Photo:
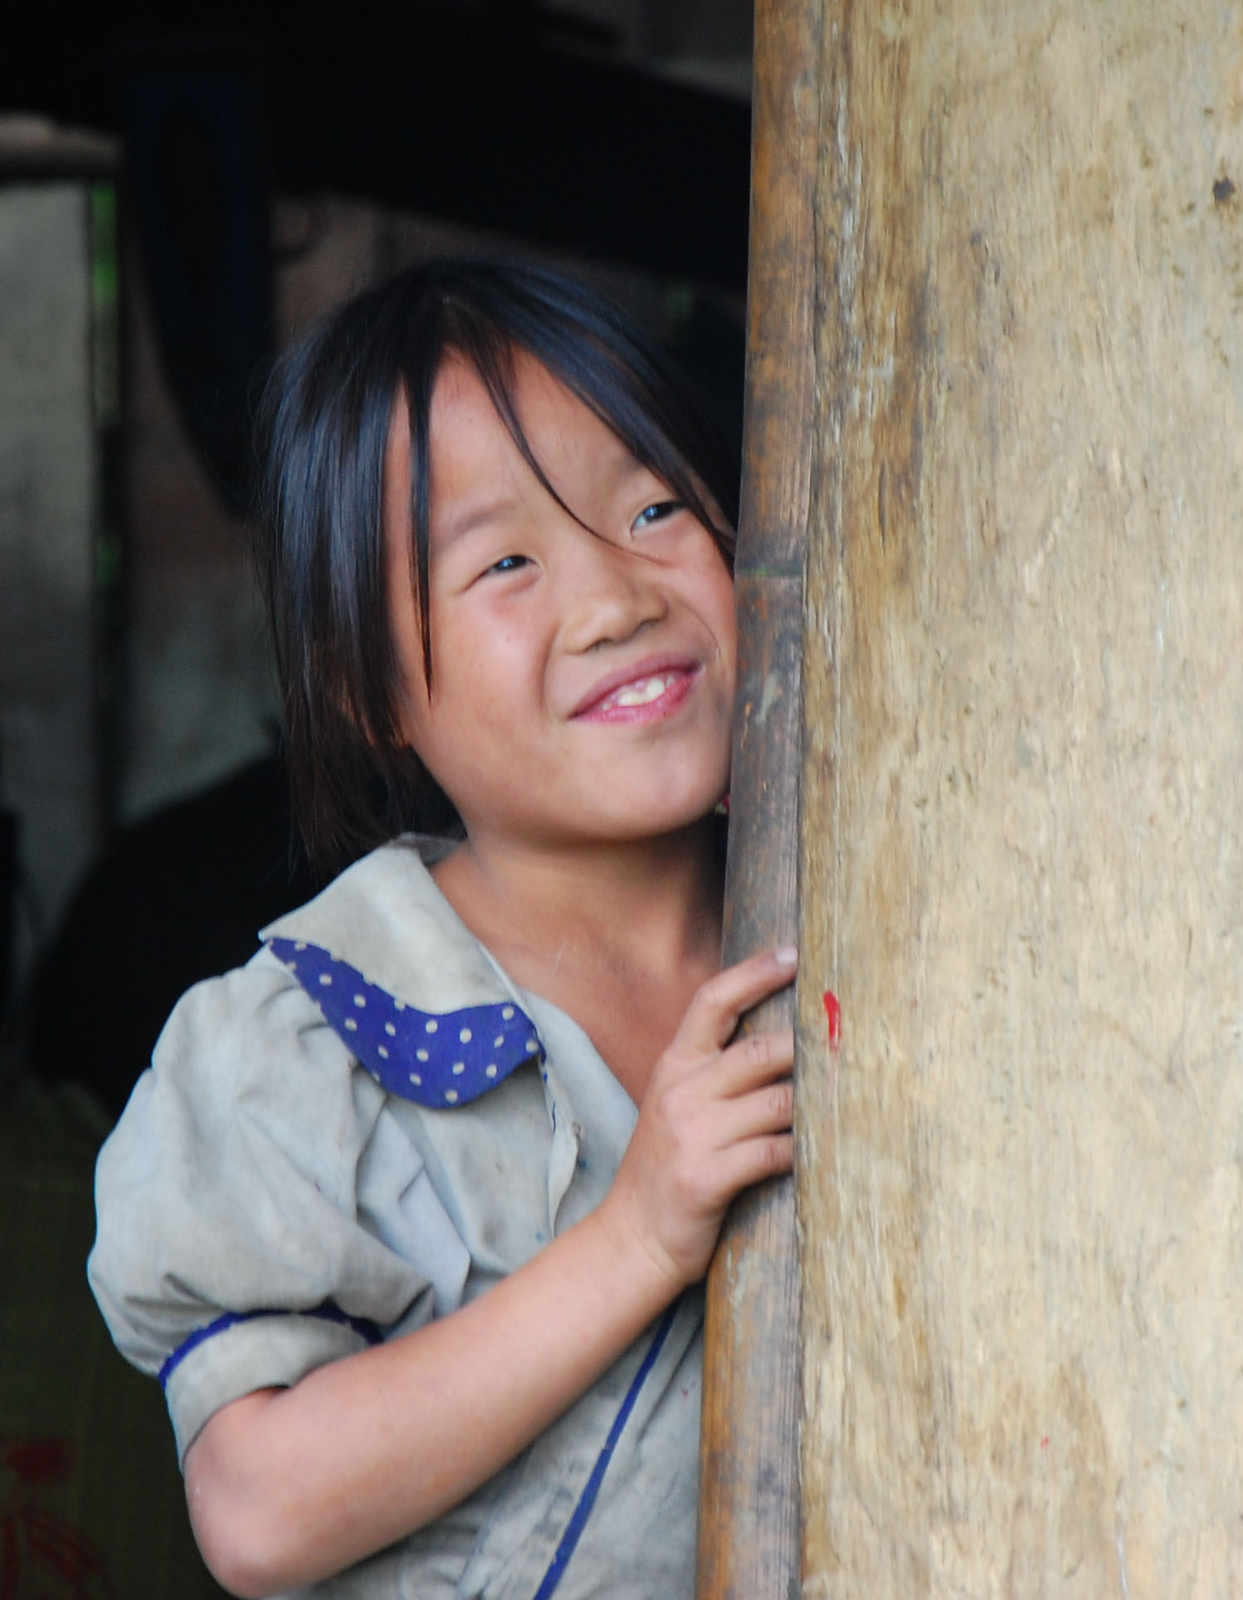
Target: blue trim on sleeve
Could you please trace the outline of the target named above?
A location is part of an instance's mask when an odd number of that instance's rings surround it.
[[[377,1324],[367,1319],[350,1316],[330,1302],[318,1307],[304,1310],[276,1309],[262,1309],[241,1313],[226,1313],[193,1333],[176,1348],[163,1363],[158,1375],[161,1386],[166,1388],[173,1373],[187,1355],[209,1339],[231,1327],[264,1317],[280,1317],[294,1315],[309,1316],[349,1327],[371,1346],[383,1342],[383,1337]]]
[[[642,1388],[651,1372],[670,1331],[681,1304],[680,1298],[666,1312],[624,1399],[590,1477],[564,1533],[551,1563],[533,1600],[548,1600],[558,1586],[578,1543],[593,1508],[610,1461]]]

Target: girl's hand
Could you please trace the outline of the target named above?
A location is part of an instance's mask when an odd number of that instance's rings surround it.
[[[643,1099],[635,1132],[601,1214],[638,1237],[658,1267],[673,1281],[675,1291],[704,1276],[729,1202],[742,1188],[790,1170],[793,1156],[792,1028],[754,1035],[730,1044],[742,1013],[793,980],[798,955],[792,948],[758,954],[717,974],[698,990],[672,1043],[658,1061]]]

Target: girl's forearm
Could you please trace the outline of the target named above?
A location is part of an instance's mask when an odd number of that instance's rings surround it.
[[[417,1332],[318,1369],[289,1389],[260,1391],[227,1405],[210,1420],[185,1457],[190,1515],[205,1559],[224,1586],[244,1597],[261,1597],[332,1575],[419,1528],[478,1488],[549,1426],[627,1347],[682,1287],[659,1264],[609,1201],[477,1301]]]

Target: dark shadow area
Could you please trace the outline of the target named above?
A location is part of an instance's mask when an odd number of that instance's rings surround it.
[[[307,899],[322,886],[293,837],[284,767],[274,758],[253,763],[220,783],[121,831],[80,887],[36,975],[29,999],[30,1066],[49,1086],[73,1081],[89,1089],[113,1117],[119,1115],[175,1002],[193,983],[243,964],[256,952],[260,928]]]
[[[335,190],[501,232],[542,246],[568,248],[654,272],[742,290],[746,276],[750,108],[723,96],[657,78],[608,57],[575,19],[534,4],[454,6],[415,0],[401,6],[370,0],[351,6],[347,27],[338,12],[295,7],[286,0],[244,5],[235,0],[192,0],[174,9],[131,0],[100,7],[83,0],[55,0],[7,18],[0,68],[0,105],[42,112],[65,122],[123,131],[126,52],[133,44],[234,38],[251,44],[264,66],[274,186],[287,193]]]

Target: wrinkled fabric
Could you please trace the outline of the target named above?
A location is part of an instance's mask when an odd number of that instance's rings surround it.
[[[146,1373],[162,1373],[180,1457],[217,1409],[258,1388],[292,1384],[322,1364],[406,1333],[473,1300],[595,1207],[609,1188],[632,1132],[637,1111],[582,1030],[555,1006],[515,986],[444,901],[410,841],[397,841],[359,862],[307,906],[283,918],[262,937],[317,946],[400,1004],[435,1017],[477,1006],[517,1006],[536,1026],[538,1051],[469,1105],[436,1107],[390,1092],[364,1068],[286,963],[265,945],[246,967],[194,987],[176,1007],[123,1117],[101,1153],[97,1179],[99,1233],[87,1273],[120,1351]],[[632,1404],[556,1592],[559,1600],[691,1595],[693,1588],[702,1307],[694,1290],[678,1305],[653,1361],[650,1330],[546,1434],[472,1497],[400,1544],[304,1593],[334,1597],[534,1597],[570,1527],[624,1403]]]

